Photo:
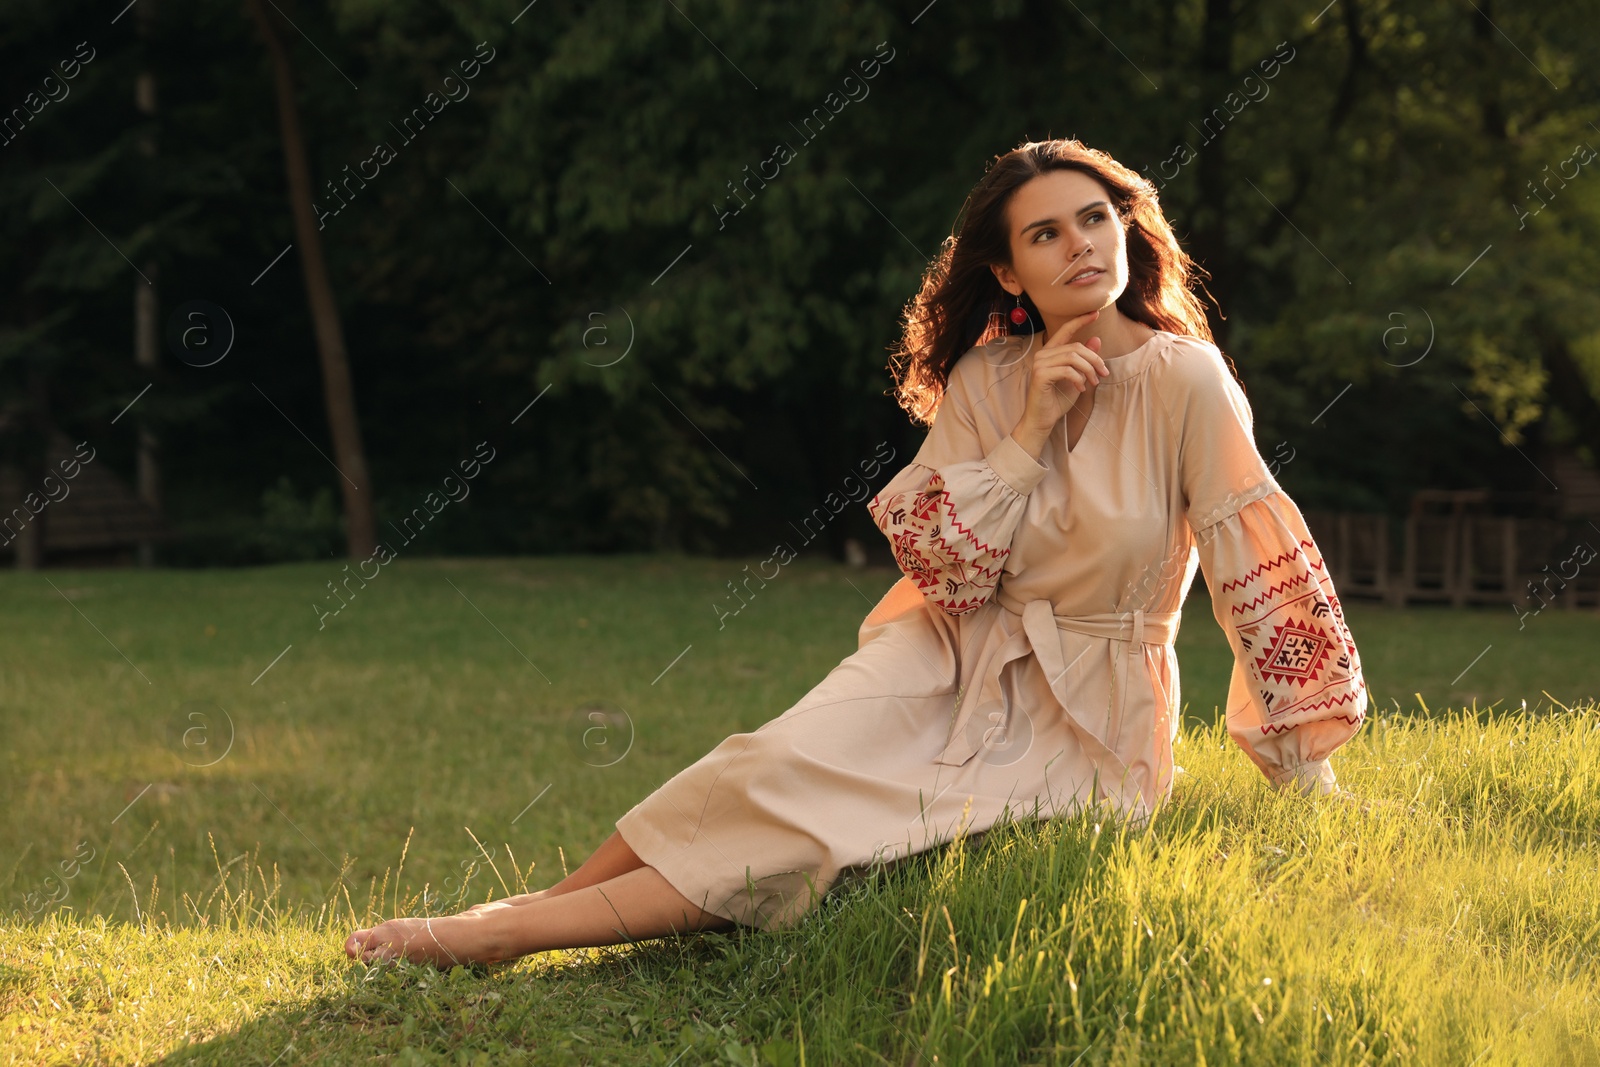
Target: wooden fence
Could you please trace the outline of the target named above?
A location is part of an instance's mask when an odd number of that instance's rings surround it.
[[[1307,511],[1304,517],[1322,552],[1341,599],[1378,599],[1397,606],[1438,601],[1456,606],[1484,604],[1507,605],[1520,614],[1554,606],[1566,609],[1600,608],[1600,517],[1531,518],[1465,514],[1414,514],[1401,519],[1381,514]]]

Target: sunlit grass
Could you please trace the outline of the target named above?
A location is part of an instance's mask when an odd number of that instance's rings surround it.
[[[1422,694],[1369,723],[1335,761],[1351,800],[1278,795],[1199,708],[1219,702],[1228,661],[1203,597],[1189,604],[1180,646],[1189,711],[1175,796],[1146,830],[1083,818],[1004,825],[842,887],[794,930],[644,943],[451,972],[354,966],[339,949],[348,930],[394,914],[424,914],[549,883],[601,841],[620,812],[724,736],[781,713],[854,647],[854,627],[895,575],[795,563],[721,631],[709,603],[740,567],[725,560],[415,562],[368,588],[322,632],[304,603],[337,567],[290,567],[226,573],[50,575],[95,627],[38,577],[6,577],[5,820],[0,857],[0,1062],[425,1063],[1019,1063],[1579,1063],[1600,1061],[1598,727],[1591,662],[1600,619],[1550,612],[1525,648],[1497,663],[1515,628],[1492,613],[1398,612],[1348,605],[1375,692]],[[606,768],[583,763],[571,745],[572,707],[598,697],[628,711],[635,729],[627,757]],[[215,763],[222,735],[189,735],[183,708],[205,700],[228,711],[234,745]],[[1496,645],[1452,690],[1447,685],[1488,643]]]

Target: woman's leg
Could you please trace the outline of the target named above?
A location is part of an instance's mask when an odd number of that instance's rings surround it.
[[[403,957],[417,963],[430,962],[442,967],[471,962],[499,962],[542,951],[616,944],[696,931],[726,929],[735,925],[731,920],[698,907],[672,887],[653,867],[641,866],[610,879],[535,900],[516,907],[430,919],[395,919],[352,935],[345,944],[346,953],[365,962]]]
[[[497,910],[502,907],[523,905],[601,883],[644,866],[644,862],[632,850],[618,832],[614,831],[580,867],[552,886],[536,892],[515,895],[468,908],[467,913]]]

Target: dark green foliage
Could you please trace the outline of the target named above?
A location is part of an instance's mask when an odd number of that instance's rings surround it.
[[[1319,12],[1285,2],[1113,5],[890,3],[469,4],[337,2],[284,5],[319,205],[384,142],[395,154],[326,221],[323,237],[344,323],[383,529],[485,439],[504,456],[416,549],[422,552],[766,550],[885,440],[905,463],[921,438],[886,394],[897,315],[989,159],[1027,138],[1076,135],[1156,179],[1180,238],[1210,272],[1216,327],[1255,404],[1259,444],[1303,507],[1403,511],[1416,487],[1524,488],[1535,476],[1520,454],[1566,443],[1600,451],[1600,310],[1593,284],[1600,182],[1573,149],[1598,143],[1594,12],[1576,2],[1523,7],[1350,0]],[[137,411],[162,437],[175,562],[238,561],[256,550],[219,542],[214,530],[245,527],[278,479],[333,488],[321,391],[297,251],[262,272],[293,239],[266,55],[241,10],[186,0],[145,0],[115,23],[99,5],[22,3],[0,29],[0,106],[18,103],[83,39],[98,51],[63,101],[46,106],[0,154],[0,381],[6,393],[5,448],[21,457],[41,410],[131,472],[134,417],[109,422],[149,380],[132,366],[133,263],[158,262],[162,319],[192,298],[225,306],[239,332],[233,353],[210,369],[166,361]],[[816,546],[835,553],[848,535],[879,548],[864,508],[849,508]],[[133,107],[133,78],[155,70],[161,107],[152,122]],[[433,93],[461,93],[406,135],[397,127]]]

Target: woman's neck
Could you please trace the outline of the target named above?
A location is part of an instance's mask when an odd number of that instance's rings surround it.
[[[1123,315],[1114,303],[1101,310],[1099,317],[1065,340],[1085,342],[1091,337],[1098,337],[1101,342],[1099,354],[1104,359],[1115,358],[1133,351],[1148,341],[1155,334],[1152,328]],[[1046,327],[1045,337],[1051,337],[1071,316],[1056,316],[1041,311]]]

